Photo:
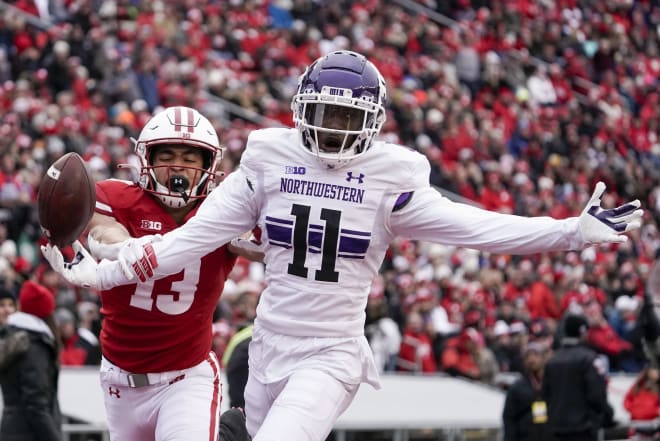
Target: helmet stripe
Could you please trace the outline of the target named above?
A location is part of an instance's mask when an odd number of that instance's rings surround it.
[[[193,110],[194,109],[188,108],[187,111],[188,125],[187,123],[189,133],[193,133],[194,131],[194,123],[195,125]]]
[[[174,112],[174,119],[175,117],[174,124],[174,128],[175,132],[177,132],[181,131],[181,107],[175,107]]]

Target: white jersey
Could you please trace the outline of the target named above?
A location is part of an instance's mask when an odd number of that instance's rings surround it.
[[[397,236],[468,247],[491,252],[520,254],[580,248],[585,245],[579,232],[577,218],[557,220],[546,217],[528,218],[501,214],[450,201],[429,186],[430,165],[423,155],[401,146],[376,141],[367,152],[340,169],[328,169],[299,147],[298,132],[294,129],[275,128],[252,131],[238,170],[229,175],[206,199],[192,219],[153,245],[158,262],[155,278],[178,272],[190,260],[207,253],[257,225],[261,227],[265,244],[266,288],[262,294],[257,312],[257,324],[280,334],[307,337],[350,337],[363,335],[366,302],[371,283],[381,264],[389,244]],[[99,266],[98,277],[103,288],[127,282],[116,263]]]

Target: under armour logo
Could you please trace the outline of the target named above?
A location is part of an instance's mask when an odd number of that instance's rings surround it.
[[[118,388],[114,388],[111,386],[108,387],[109,394],[110,396],[114,395],[118,398],[120,398],[120,389]]]
[[[355,180],[356,178],[361,185],[365,176],[363,173],[361,173],[357,176],[353,176],[353,172],[349,171],[347,174],[346,181],[351,182],[354,178]]]

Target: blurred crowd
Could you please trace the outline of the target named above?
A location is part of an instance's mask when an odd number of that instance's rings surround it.
[[[366,331],[382,370],[443,372],[495,384],[499,373],[522,371],[522,348],[530,341],[556,345],[558,324],[567,311],[582,313],[589,320],[588,341],[607,360],[610,371],[639,372],[646,364],[636,321],[648,275],[660,245],[657,226],[660,219],[660,6],[651,0],[395,1],[230,0],[226,1],[53,0],[43,1],[15,0],[0,16],[0,275],[5,293],[16,296],[23,281],[32,278],[58,294],[56,316],[64,332],[63,364],[98,363],[98,331],[102,318],[96,293],[69,286],[43,262],[37,250],[41,238],[35,203],[40,179],[49,163],[71,150],[82,155],[96,178],[135,179],[134,171],[117,164],[136,164],[130,141],[155,110],[171,105],[196,107],[213,122],[227,150],[223,166],[227,174],[238,164],[249,130],[266,125],[291,125],[290,100],[304,66],[330,50],[349,49],[363,53],[379,67],[388,85],[388,120],[380,136],[389,141],[404,144],[426,155],[432,164],[431,182],[451,198],[505,213],[562,218],[579,214],[599,179],[607,184],[603,205],[611,207],[638,197],[646,211],[643,228],[630,234],[629,242],[572,252],[525,256],[490,255],[465,249],[403,240],[393,244],[368,299]],[[213,325],[215,350],[220,354],[235,331],[252,318],[262,285],[263,267],[240,260],[230,277]]]

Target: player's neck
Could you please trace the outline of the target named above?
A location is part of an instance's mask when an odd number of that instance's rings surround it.
[[[170,215],[175,221],[177,225],[181,225],[184,221],[189,213],[198,205],[196,201],[190,204],[183,207],[178,208],[166,207],[166,209]]]

